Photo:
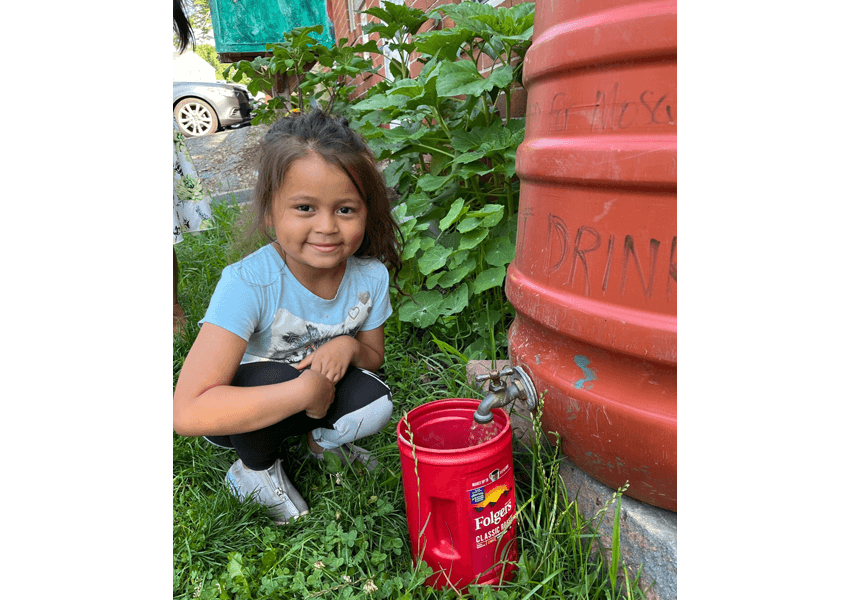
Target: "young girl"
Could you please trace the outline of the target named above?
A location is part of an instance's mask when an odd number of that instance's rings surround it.
[[[369,147],[346,123],[315,110],[305,115],[279,120],[264,137],[254,199],[258,225],[274,229],[276,240],[224,270],[203,320],[201,330],[185,360],[174,394],[174,431],[183,436],[203,436],[211,443],[235,450],[239,458],[228,471],[226,480],[240,500],[250,496],[269,507],[274,520],[284,523],[308,512],[307,504],[281,468],[280,451],[284,439],[306,434],[311,456],[321,460],[326,451],[371,470],[377,464],[367,451],[351,443],[381,430],[391,418],[391,390],[371,372],[380,368],[384,357],[384,323],[390,314],[388,263],[397,275],[400,266],[397,227],[391,216],[385,185]]]

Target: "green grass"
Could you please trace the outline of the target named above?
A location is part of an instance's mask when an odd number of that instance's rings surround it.
[[[173,598],[255,599],[260,598],[367,598],[444,599],[459,597],[453,590],[434,590],[423,585],[429,569],[412,558],[408,536],[395,427],[402,414],[423,403],[447,397],[478,397],[466,383],[464,366],[450,353],[442,353],[426,334],[393,320],[387,326],[386,359],[382,374],[394,393],[395,410],[391,424],[364,443],[382,463],[374,474],[360,475],[337,464],[295,460],[284,466],[312,509],[309,515],[284,527],[276,527],[260,505],[239,503],[224,487],[224,474],[236,456],[201,439],[173,436]],[[626,577],[618,559],[608,566],[601,557],[595,519],[589,523],[569,500],[558,470],[561,462],[555,447],[546,442],[535,420],[535,441],[530,448],[514,446],[517,507],[518,570],[513,581],[500,588],[471,586],[467,597],[478,599],[598,599],[642,597],[635,581]],[[173,359],[175,382],[223,266],[234,259],[230,248],[239,232],[237,207],[218,205],[213,209],[218,228],[188,237],[175,247],[180,265],[179,299],[189,320],[187,340],[175,338]],[[300,457],[305,447],[294,441],[291,456]]]

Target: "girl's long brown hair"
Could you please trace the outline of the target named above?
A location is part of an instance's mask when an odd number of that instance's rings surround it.
[[[391,269],[395,283],[402,265],[400,257],[402,241],[400,229],[392,217],[386,187],[371,150],[363,138],[349,127],[345,117],[334,118],[317,109],[306,114],[279,119],[269,130],[261,143],[257,182],[254,189],[255,227],[265,232],[276,194],[292,162],[312,151],[346,172],[359,192],[367,208],[367,219],[364,240],[354,255],[363,258],[378,258]]]

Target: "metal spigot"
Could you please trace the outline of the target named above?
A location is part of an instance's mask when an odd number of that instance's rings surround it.
[[[536,407],[536,391],[530,379],[520,367],[509,366],[500,370],[491,370],[488,374],[484,374],[474,377],[477,384],[490,380],[488,391],[473,416],[476,423],[483,424],[489,423],[493,419],[492,408],[499,408],[511,403],[518,399],[525,401],[530,411]],[[507,385],[502,379],[508,380]]]

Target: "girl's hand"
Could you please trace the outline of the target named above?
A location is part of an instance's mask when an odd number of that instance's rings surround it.
[[[306,389],[306,397],[309,403],[305,408],[306,415],[311,418],[316,419],[320,419],[325,416],[334,399],[335,393],[335,386],[329,379],[317,371],[311,370],[306,370],[297,378],[303,381]]]
[[[358,349],[360,343],[350,336],[342,335],[331,340],[320,347],[295,366],[296,369],[305,369],[310,366],[310,370],[317,371],[329,379],[334,386],[344,376]]]

